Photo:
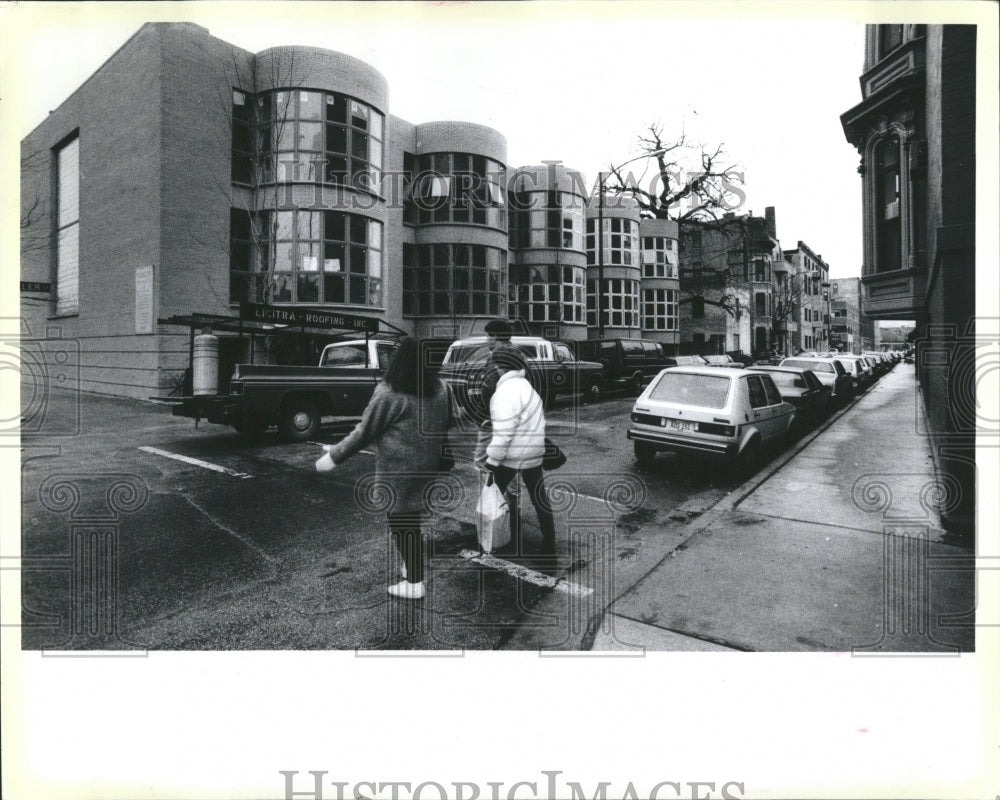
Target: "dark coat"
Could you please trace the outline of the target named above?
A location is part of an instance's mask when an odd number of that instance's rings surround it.
[[[334,463],[340,463],[371,444],[376,451],[376,474],[380,486],[390,491],[393,497],[388,513],[393,514],[427,513],[428,509],[423,499],[426,487],[433,481],[440,468],[442,447],[451,421],[450,395],[444,384],[439,382],[436,395],[418,400],[415,396],[394,391],[384,380],[377,386],[361,420],[347,437],[329,450]]]

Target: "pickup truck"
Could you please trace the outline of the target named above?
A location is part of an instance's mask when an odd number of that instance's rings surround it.
[[[304,441],[316,434],[323,416],[360,417],[398,346],[396,339],[376,338],[358,338],[330,343],[322,350],[318,367],[240,364],[235,367],[228,395],[196,395],[168,399],[172,406],[172,414],[231,426],[247,438],[253,438],[272,425],[277,425],[280,437],[290,441]]]
[[[529,368],[529,379],[541,396],[546,407],[550,407],[558,395],[580,393],[592,403],[600,399],[604,382],[603,367],[600,363],[577,360],[567,344],[538,337],[514,335],[510,343],[524,352]],[[452,342],[442,362],[440,376],[450,388],[459,407],[474,418],[488,417],[488,408],[482,397],[482,386],[490,352],[489,337],[477,336]]]

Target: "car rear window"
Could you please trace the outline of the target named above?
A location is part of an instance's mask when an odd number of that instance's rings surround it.
[[[833,365],[827,362],[817,362],[792,359],[788,359],[782,362],[782,366],[794,367],[808,369],[814,372],[835,372]]]
[[[767,372],[766,374],[769,375],[777,386],[795,387],[795,380],[798,376],[794,373]]]
[[[729,376],[710,376],[669,371],[664,373],[651,391],[649,397],[653,400],[714,408],[724,408],[728,396],[731,382]]]
[[[473,344],[471,345],[460,345],[452,348],[448,360],[448,364],[471,363],[486,360],[491,352],[488,344]],[[516,344],[515,346],[529,359],[537,359],[537,347],[532,344]]]

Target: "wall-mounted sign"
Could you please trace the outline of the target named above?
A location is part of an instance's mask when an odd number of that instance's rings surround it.
[[[284,326],[302,326],[325,329],[352,330],[373,333],[377,332],[379,321],[375,318],[356,316],[336,312],[254,304],[241,304],[240,317],[241,321]]]
[[[135,268],[135,334],[153,334],[153,265],[143,265]]]
[[[37,293],[51,293],[51,283],[43,282],[21,281],[20,284],[20,292]]]

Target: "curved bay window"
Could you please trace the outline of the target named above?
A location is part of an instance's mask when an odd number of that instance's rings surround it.
[[[678,254],[678,244],[676,239],[662,236],[643,236],[642,241],[642,254],[643,278],[677,278]]]
[[[585,213],[582,199],[571,193],[552,190],[535,192],[519,191],[511,200],[510,245],[512,249],[544,248],[569,249],[583,252],[584,246],[584,236],[583,232]]]
[[[404,208],[404,221],[422,223],[469,223],[489,226],[506,230],[507,220],[504,195],[505,169],[501,163],[479,155],[446,152],[420,155],[409,160],[410,165],[416,162],[417,175],[410,175],[407,180],[409,209]]]
[[[879,143],[875,150],[875,206],[874,211],[876,255],[876,273],[901,269],[902,264],[901,253],[900,191],[900,168],[899,141],[895,138],[888,138]]]
[[[266,94],[259,105],[265,145],[264,179],[282,182],[302,181],[347,184],[355,188],[376,191],[381,178],[383,155],[383,114],[373,107],[341,93],[297,90],[280,90]]]
[[[610,327],[639,328],[639,296],[640,284],[638,280],[612,278],[603,280],[603,285],[605,324]],[[597,326],[597,279],[587,279],[587,325]]]
[[[259,271],[253,276],[255,300],[269,303],[340,304],[380,307],[382,303],[382,222],[356,214],[336,211],[290,210],[286,211],[262,212],[264,237],[259,247]]]
[[[642,328],[647,331],[678,331],[678,291],[669,289],[643,289]]]
[[[510,310],[511,318],[534,322],[584,323],[586,268],[551,264],[547,265],[511,265]]]
[[[628,219],[605,217],[603,221],[604,231],[603,235],[604,261],[605,265],[632,265],[639,266],[638,237],[638,223]],[[587,261],[588,265],[595,265],[599,262],[596,245],[597,218],[588,218],[586,227],[587,233],[586,239]]]
[[[478,245],[443,243],[441,244],[403,245],[403,313],[407,316],[425,316],[506,315],[506,252],[500,248]]]

